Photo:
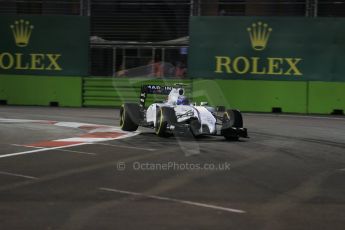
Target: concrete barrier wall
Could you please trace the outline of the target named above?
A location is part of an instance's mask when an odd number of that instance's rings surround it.
[[[33,105],[48,106],[57,102],[59,106],[65,106],[78,107],[82,106],[82,84],[81,77],[64,77],[26,76],[4,75],[0,75],[0,101],[4,104],[6,103],[10,105]]]
[[[197,102],[208,101],[211,106],[223,105],[229,108],[237,108],[242,111],[251,112],[271,112],[273,110],[291,113],[330,114],[334,112],[341,112],[345,111],[345,83],[341,82],[317,82],[275,81],[237,80],[205,80],[201,79],[187,80],[174,80],[152,79],[139,78],[131,79],[80,77],[59,77],[0,75],[0,104],[19,105],[36,105],[47,106],[56,103],[60,106],[71,106],[75,107],[86,106],[104,106],[117,107],[126,101],[132,101],[136,102],[139,100],[140,86],[143,84],[148,84],[171,85],[179,82],[183,82],[189,85],[187,90],[188,96]],[[160,95],[148,97],[147,103],[164,100],[165,96]]]
[[[237,108],[243,111],[260,112],[272,112],[272,108],[280,108],[282,112],[295,113],[307,113],[307,82],[298,82],[266,81],[244,80],[197,80],[193,82],[193,90],[194,100],[199,101],[207,101],[214,105],[224,105],[231,108]]]
[[[343,113],[345,110],[345,82],[309,82],[308,93],[308,113],[327,114],[333,113],[338,111],[338,113],[342,111]]]

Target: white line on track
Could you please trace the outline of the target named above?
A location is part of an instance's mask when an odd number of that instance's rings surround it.
[[[345,171],[345,168],[341,169],[338,169],[338,171]]]
[[[13,176],[17,177],[21,177],[23,178],[36,180],[39,179],[39,178],[31,176],[19,174],[13,173],[8,172],[0,171],[0,174],[3,175]]]
[[[71,150],[65,149],[55,149],[58,151],[68,152],[77,153],[89,155],[97,155],[97,153],[88,152],[80,151]]]
[[[278,114],[269,114],[251,113],[244,113],[245,115],[250,116],[254,116],[271,117],[282,117],[299,118],[304,118],[309,119],[307,118],[315,119],[319,119],[336,120],[340,120],[345,121],[345,116],[344,118],[340,117],[328,117],[318,116],[300,115],[296,115]]]
[[[39,147],[26,145],[16,144],[10,144],[13,146],[22,147],[30,148],[41,149],[45,147]]]
[[[35,148],[35,146],[25,145],[21,145],[11,144],[15,146],[29,147],[34,148],[34,150],[25,151],[14,153],[0,155],[0,158],[3,158],[16,156],[34,153],[47,151],[52,150],[58,150],[62,151],[79,153],[91,155],[97,155],[96,153],[92,153],[79,151],[69,150],[60,150],[66,148],[84,145],[96,142],[115,140],[127,138],[140,134],[138,131],[134,132],[123,132],[119,127],[103,125],[85,123],[71,122],[59,122],[43,120],[36,120],[14,119],[0,118],[0,122],[10,123],[14,122],[15,123],[36,123],[49,124],[57,126],[67,127],[74,128],[81,128],[84,126],[95,127],[89,131],[90,134],[100,132],[119,132],[120,136],[116,137],[104,138],[85,138],[81,137],[53,140],[51,142],[84,142],[82,143],[74,144],[55,147],[42,147]],[[155,151],[150,149],[145,149],[148,151]]]
[[[218,210],[229,212],[238,213],[242,213],[240,214],[246,213],[246,211],[219,206],[202,203],[184,200],[182,200],[171,198],[153,195],[148,195],[140,193],[133,192],[120,190],[116,189],[106,188],[99,188],[100,190],[105,191],[118,193],[136,196],[139,196],[154,199],[158,200],[162,200],[172,202],[189,205]]]
[[[137,147],[129,146],[122,145],[110,144],[102,143],[98,143],[94,142],[96,143],[89,143],[95,145],[100,145],[114,147],[124,148],[133,149],[148,151],[155,151],[158,149],[146,148]]]
[[[48,122],[45,120],[37,120],[21,119],[12,119],[4,118],[0,118],[0,122],[3,123],[21,123],[36,122]]]
[[[81,151],[78,151],[65,149],[54,149],[54,150],[66,152],[79,153],[89,155],[98,155],[95,153]],[[45,147],[38,147],[25,145],[13,144],[11,145],[15,146],[24,147],[38,149],[42,149]],[[65,147],[69,147],[71,146],[67,146]],[[49,150],[48,148],[47,150]]]
[[[37,149],[26,151],[21,152],[13,153],[8,154],[0,155],[0,158],[4,158],[16,156],[28,154],[33,153],[42,152],[52,150],[65,148],[79,146],[88,144],[86,143],[79,143],[81,144],[77,144],[66,146],[57,147],[49,148],[43,148]]]

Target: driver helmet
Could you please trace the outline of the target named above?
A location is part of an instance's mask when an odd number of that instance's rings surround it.
[[[184,96],[179,96],[177,100],[177,103],[175,104],[180,105],[189,105],[189,100]]]

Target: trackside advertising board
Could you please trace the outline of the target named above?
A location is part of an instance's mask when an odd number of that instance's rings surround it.
[[[35,75],[57,75],[82,76],[88,74],[89,34],[89,21],[88,17],[72,16],[36,16],[15,15],[11,16],[0,16],[0,74]]]
[[[325,18],[280,18],[258,17],[191,17],[191,31],[188,76],[195,78],[229,79],[286,80],[345,81],[345,19]]]

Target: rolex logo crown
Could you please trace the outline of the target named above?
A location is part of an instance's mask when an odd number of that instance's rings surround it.
[[[269,27],[268,24],[260,22],[259,22],[251,24],[251,27],[248,27],[247,30],[250,36],[251,44],[254,50],[256,50],[260,51],[265,49],[271,32],[272,30],[273,29]]]
[[[29,24],[31,23],[22,19],[17,21],[15,21],[13,25],[9,25],[12,30],[16,45],[20,47],[26,47],[28,44],[30,39],[31,33],[34,27],[34,26]]]

